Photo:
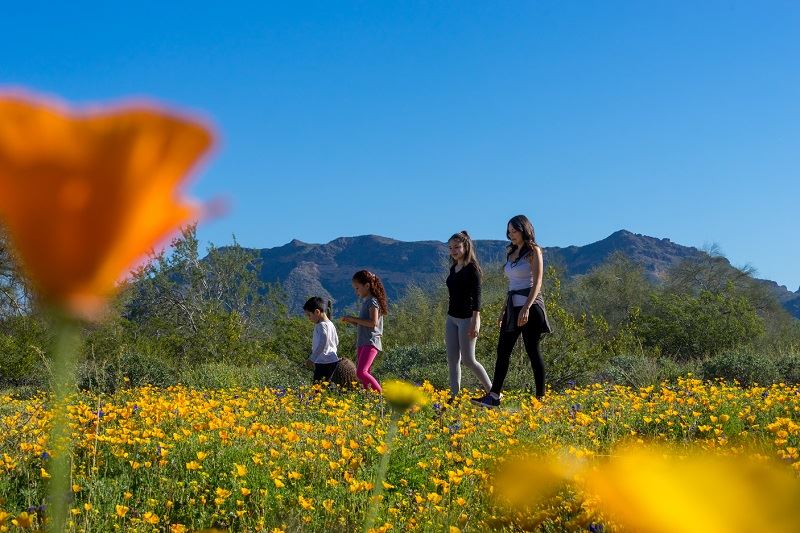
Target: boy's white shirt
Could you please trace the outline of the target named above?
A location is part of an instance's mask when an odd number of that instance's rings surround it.
[[[335,325],[329,320],[323,320],[315,325],[313,336],[312,345],[312,352],[308,359],[315,364],[323,364],[336,362],[340,359],[337,354],[338,344],[338,335]]]

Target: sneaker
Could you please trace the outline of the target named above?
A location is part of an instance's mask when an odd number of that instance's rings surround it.
[[[500,399],[494,398],[489,393],[483,396],[478,398],[472,398],[471,402],[482,407],[493,408],[500,406]]]

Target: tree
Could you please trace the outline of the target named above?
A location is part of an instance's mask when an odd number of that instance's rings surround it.
[[[665,354],[681,360],[696,359],[705,356],[712,356],[726,350],[745,345],[764,333],[764,325],[755,308],[747,298],[736,294],[731,286],[723,292],[715,293],[708,290],[701,290],[697,296],[667,292],[652,294],[650,302],[640,318],[639,331],[646,345],[659,348]]]
[[[632,317],[641,309],[648,300],[649,295],[655,288],[646,278],[643,268],[632,261],[621,252],[615,252],[603,263],[584,275],[577,278],[570,288],[570,298],[575,311],[603,317],[611,330],[616,332],[627,325]]]
[[[188,226],[171,244],[171,249],[156,256],[136,273],[130,285],[131,297],[124,314],[133,326],[135,336],[146,337],[157,340],[174,358],[180,367],[199,362],[224,362],[239,364],[255,362],[263,355],[263,342],[266,336],[267,322],[274,313],[264,300],[269,288],[259,279],[260,259],[256,252],[242,248],[234,239],[233,245],[223,248],[209,246],[207,257],[201,260],[195,226]]]

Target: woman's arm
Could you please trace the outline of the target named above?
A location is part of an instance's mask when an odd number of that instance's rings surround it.
[[[480,330],[481,321],[480,320],[480,311],[476,310],[473,313],[468,334],[470,338],[477,338]]]
[[[470,281],[470,292],[472,308],[472,317],[468,334],[470,338],[477,338],[480,328],[481,285],[481,278],[475,265],[473,264]]]
[[[543,278],[543,261],[541,249],[535,246],[534,253],[530,254],[528,258],[531,270],[532,289],[524,306],[520,311],[518,319],[518,326],[523,327],[528,320],[530,308],[540,292]]]

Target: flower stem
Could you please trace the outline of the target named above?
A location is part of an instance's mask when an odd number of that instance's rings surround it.
[[[386,440],[386,450],[382,457],[377,470],[372,495],[370,498],[370,504],[364,526],[364,532],[368,533],[372,528],[376,519],[381,497],[384,489],[383,485],[388,467],[389,460],[389,456],[391,452],[391,446],[398,430],[397,422],[402,414],[393,408]]]
[[[80,341],[80,331],[77,323],[62,315],[56,315],[52,321],[56,332],[56,341],[52,369],[52,426],[50,435],[49,446],[52,452],[51,475],[49,490],[50,508],[47,530],[52,533],[65,531],[67,516],[71,493],[70,481],[71,467],[71,438],[67,407],[70,396],[74,388],[74,371],[76,356]]]

